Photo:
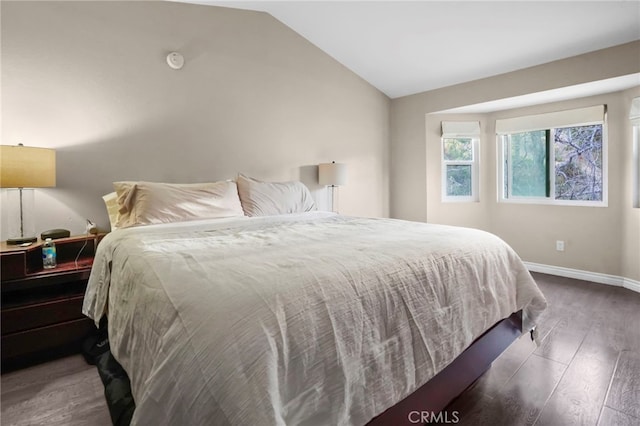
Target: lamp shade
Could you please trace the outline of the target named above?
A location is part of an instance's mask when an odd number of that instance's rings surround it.
[[[43,148],[26,147],[21,145],[14,146],[0,145],[0,188],[30,188],[53,187],[56,185],[56,157],[55,150]]]
[[[338,186],[346,184],[347,176],[347,169],[345,164],[337,163],[333,162],[331,163],[323,163],[319,164],[319,184],[326,186]]]

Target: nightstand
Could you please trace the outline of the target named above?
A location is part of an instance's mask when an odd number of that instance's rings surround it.
[[[95,327],[92,321],[81,313],[84,294],[93,262],[96,247],[104,235],[72,237],[55,240],[57,255],[57,268],[43,270],[42,259],[42,240],[26,248],[0,244],[1,322],[1,372],[5,372],[73,353],[79,352],[83,338]],[[76,265],[75,259],[86,241]]]

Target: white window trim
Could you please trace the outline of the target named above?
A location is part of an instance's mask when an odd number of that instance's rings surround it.
[[[632,100],[630,111],[629,118],[633,127],[633,147],[632,186],[632,206],[635,208],[640,208],[640,97],[637,97]]]
[[[633,175],[632,180],[633,202],[632,206],[635,208],[640,208],[640,123],[633,126]]]
[[[480,160],[479,149],[481,130],[479,121],[441,121],[442,132],[440,142],[441,176],[441,201],[447,203],[451,202],[455,203],[462,202],[479,202],[480,184]],[[447,195],[447,165],[471,165],[471,196],[451,196]],[[471,138],[473,161],[445,161],[444,156],[444,139],[450,138]]]
[[[569,200],[555,200],[555,176],[554,169],[550,174],[550,197],[520,197],[516,196],[508,197],[504,190],[504,177],[505,153],[504,147],[506,134],[502,132],[496,135],[498,160],[498,165],[497,170],[498,174],[497,185],[498,202],[502,203],[519,204],[534,204],[547,205],[570,206],[593,207],[608,207],[608,127],[606,117],[601,121],[590,121],[568,125],[574,127],[602,124],[603,128],[603,145],[602,149],[603,161],[602,169],[603,177],[603,192],[601,201]],[[552,146],[550,150],[549,160],[551,164],[555,164],[555,151]],[[539,128],[534,130],[548,130]]]
[[[452,138],[449,136],[443,136],[440,143],[441,151],[441,186],[442,202],[479,202],[479,166],[480,162],[479,147],[479,143],[480,141],[478,136],[457,136],[460,138],[467,138],[471,139],[473,160],[469,161],[449,160],[445,160],[444,155],[444,139]],[[447,195],[447,166],[453,165],[471,165],[471,178],[472,182],[471,189],[471,196],[451,196]]]
[[[496,120],[496,134],[507,134],[571,126],[580,126],[589,124],[598,124],[602,122],[606,110],[604,105],[596,105],[596,106],[552,112],[547,113]]]

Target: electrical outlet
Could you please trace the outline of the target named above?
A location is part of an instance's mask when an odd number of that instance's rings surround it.
[[[561,240],[557,240],[556,243],[556,250],[561,252],[565,250],[565,242]]]

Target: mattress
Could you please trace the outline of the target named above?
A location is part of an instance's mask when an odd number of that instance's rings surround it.
[[[121,229],[107,235],[98,247],[82,310],[97,322],[108,311],[111,351],[129,375],[136,408],[131,424],[300,425],[363,425],[417,389],[445,367],[479,336],[502,318],[522,309],[525,328],[533,325],[547,302],[516,253],[497,236],[478,230],[397,220],[348,217],[327,213],[317,212],[268,217],[219,219]]]

